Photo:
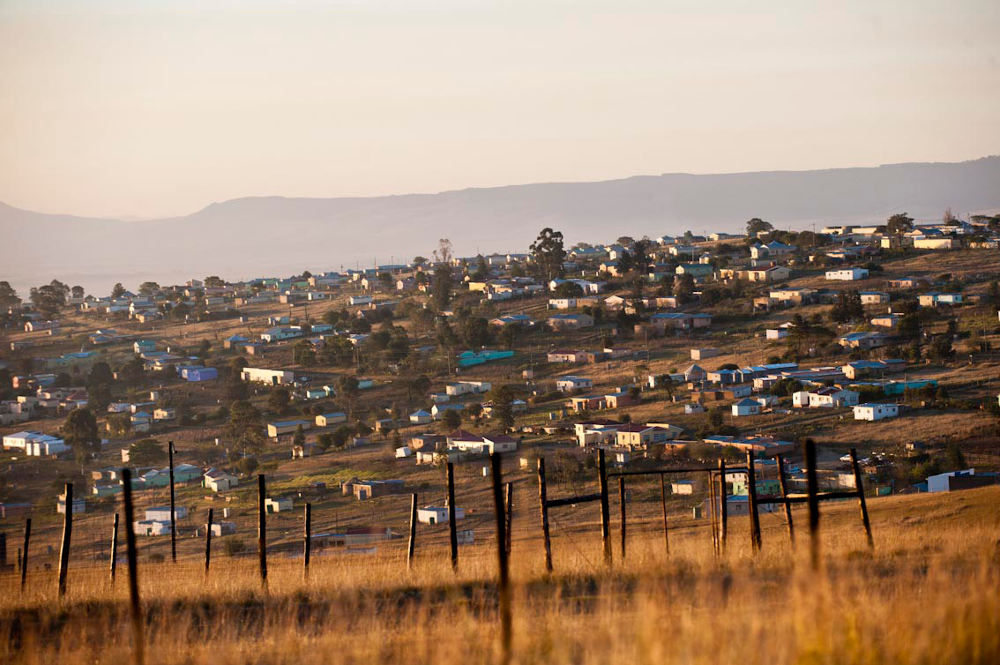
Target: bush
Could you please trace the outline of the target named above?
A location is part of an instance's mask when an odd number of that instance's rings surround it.
[[[223,550],[226,555],[230,557],[234,557],[244,552],[247,548],[244,541],[237,539],[225,539],[223,546]]]

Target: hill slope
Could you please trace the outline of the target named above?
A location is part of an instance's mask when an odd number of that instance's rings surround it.
[[[709,230],[738,231],[749,217],[760,216],[782,227],[841,222],[872,222],[904,209],[919,218],[937,219],[949,205],[958,213],[1000,207],[1000,156],[959,163],[912,163],[874,167],[791,172],[765,172],[710,175],[668,174],[589,183],[549,183],[382,197],[317,199],[270,197],[242,198],[214,204],[185,217],[135,222],[32,213],[0,204],[0,234],[8,239],[4,277],[22,287],[56,277],[102,291],[119,279],[131,286],[146,278],[169,282],[213,272],[231,278],[305,270],[321,270],[403,260],[431,252],[439,237],[450,237],[460,255],[494,251],[523,251],[543,225],[559,228],[570,242],[610,240],[622,234],[651,236]]]

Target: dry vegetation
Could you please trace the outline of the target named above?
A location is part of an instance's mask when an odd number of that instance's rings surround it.
[[[731,520],[729,550],[721,560],[713,557],[709,535],[703,527],[682,526],[671,532],[671,556],[667,558],[654,519],[631,530],[627,564],[603,568],[596,528],[554,531],[555,576],[544,576],[538,540],[517,538],[513,547],[514,617],[513,661],[517,663],[872,663],[996,663],[1000,657],[1000,560],[996,506],[1000,487],[942,495],[903,496],[870,501],[877,550],[867,552],[853,501],[823,507],[823,571],[813,576],[805,559],[804,513],[797,510],[799,549],[791,550],[778,515],[764,515],[764,552],[750,556],[745,517]],[[218,558],[206,580],[196,559],[174,565],[139,563],[140,584],[147,618],[148,663],[473,663],[498,661],[494,546],[484,542],[463,550],[459,573],[452,574],[443,546],[419,548],[416,568],[407,572],[400,549],[385,549],[376,557],[333,555],[316,558],[308,580],[302,580],[301,561],[273,558],[268,591],[261,590],[252,560]],[[7,663],[127,663],[129,649],[125,579],[112,588],[103,569],[71,569],[69,594],[58,600],[53,572],[32,572],[27,593],[19,596],[13,575],[3,578],[0,600],[0,661]],[[535,532],[536,515],[523,504],[514,521],[521,535]]]

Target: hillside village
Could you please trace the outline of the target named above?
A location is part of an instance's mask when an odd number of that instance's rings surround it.
[[[535,459],[545,454],[555,487],[591,483],[597,447],[614,466],[640,468],[756,457],[759,492],[777,494],[777,455],[786,459],[790,487],[802,486],[801,443],[812,438],[820,448],[821,482],[828,488],[855,487],[844,454],[854,446],[862,452],[865,489],[870,496],[960,489],[995,483],[1000,462],[1000,216],[953,217],[949,211],[941,223],[916,223],[903,212],[869,226],[835,226],[795,232],[752,218],[744,235],[716,233],[566,246],[560,231],[545,229],[524,253],[456,257],[448,241],[404,264],[230,282],[216,275],[174,286],[148,282],[96,295],[55,280],[19,295],[1,281],[0,418],[0,530],[12,531],[32,515],[51,556],[59,513],[70,509],[102,535],[121,488],[120,468],[129,466],[144,519],[135,523],[148,556],[162,556],[170,519],[166,502],[168,442],[173,442],[180,503],[176,517],[182,533],[198,534],[206,508],[216,506],[215,530],[235,557],[252,535],[254,475],[267,473],[277,536],[291,544],[304,499],[318,507],[321,547],[367,547],[402,534],[410,491],[421,495],[420,521],[432,527],[448,519],[439,495],[444,462],[455,463],[465,495],[462,542],[473,542],[486,491],[473,485],[489,453],[502,453],[530,497]],[[672,482],[671,505],[677,514],[697,518],[707,496],[704,482],[695,478]],[[730,477],[734,515],[746,499],[746,473]],[[71,507],[59,493],[66,481],[75,484]],[[94,556],[107,545],[94,535]]]

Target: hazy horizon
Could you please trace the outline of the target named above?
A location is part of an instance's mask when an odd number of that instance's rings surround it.
[[[995,39],[1000,3],[981,1],[860,3],[819,8],[784,2],[764,9],[750,2],[502,3],[439,2],[423,7],[394,2],[244,2],[205,6],[195,2],[9,1],[0,4],[0,81],[6,93],[0,107],[0,202],[32,211],[129,219],[188,215],[214,202],[249,196],[334,197],[395,195],[544,182],[593,182],[645,174],[793,171],[915,162],[954,162],[1000,153],[1000,48]]]

